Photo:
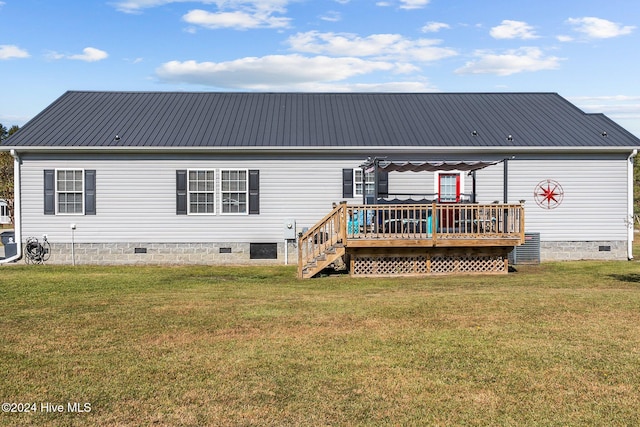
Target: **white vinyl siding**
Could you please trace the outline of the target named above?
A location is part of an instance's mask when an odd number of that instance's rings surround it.
[[[508,202],[516,203],[523,199],[525,206],[525,232],[539,232],[542,241],[590,241],[627,240],[627,206],[626,157],[618,159],[586,159],[574,160],[560,159],[530,160],[524,159],[508,160]],[[499,164],[477,172],[478,203],[490,203],[494,201],[503,202],[503,165]],[[537,204],[534,197],[534,191],[539,182],[550,179],[561,183],[564,193],[562,203],[553,210],[544,209]]]
[[[365,156],[325,156],[318,159],[303,155],[292,155],[280,160],[274,156],[240,155],[217,156],[213,155],[70,155],[66,156],[24,153],[22,157],[22,210],[23,236],[48,235],[51,242],[71,243],[70,217],[43,214],[43,170],[64,166],[69,169],[97,169],[96,189],[99,208],[97,215],[74,217],[76,243],[125,242],[281,242],[284,238],[284,220],[295,219],[298,231],[312,226],[330,211],[333,203],[342,201],[342,168],[357,168]],[[561,158],[518,159],[509,161],[509,202],[525,201],[525,230],[540,233],[543,241],[627,240],[626,156],[599,158],[595,155],[574,159],[567,155]],[[176,171],[180,170],[216,170],[217,188],[221,186],[219,173],[223,170],[260,170],[260,215],[176,215]],[[477,195],[479,204],[502,200],[503,164],[498,164],[477,172]],[[433,193],[433,173],[389,173],[390,192]],[[542,210],[533,199],[533,191],[537,183],[544,179],[554,179],[562,184],[565,194],[562,205],[553,210]],[[466,176],[463,192],[471,193],[472,179]],[[362,203],[362,197],[353,197],[348,203]]]
[[[97,170],[96,190],[99,207],[98,215],[92,216],[74,217],[72,221],[76,224],[75,237],[77,243],[138,242],[162,243],[205,242],[281,242],[284,238],[283,223],[285,219],[295,219],[298,231],[311,226],[330,211],[333,203],[342,200],[342,168],[356,167],[362,162],[360,158],[315,160],[300,158],[293,160],[282,159],[246,158],[242,156],[185,156],[157,155],[153,156],[135,155],[90,156],[78,155],[61,158],[26,153],[22,156],[23,236],[47,234],[52,242],[71,243],[71,236],[68,217],[43,215],[43,169],[52,169],[61,164],[70,167],[84,167]],[[176,215],[176,170],[215,170],[217,183],[216,215]],[[236,214],[223,214],[219,211],[221,203],[220,171],[225,170],[260,170],[260,215]]]

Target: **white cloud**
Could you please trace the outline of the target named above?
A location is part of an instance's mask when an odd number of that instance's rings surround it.
[[[402,72],[406,70],[394,63],[379,61],[368,61],[351,57],[332,58],[324,56],[306,57],[299,55],[271,55],[262,57],[249,57],[227,62],[220,62],[172,61],[164,64],[155,71],[161,80],[173,82],[179,82],[226,88],[264,90],[278,88],[295,87],[306,84],[317,84],[341,81],[355,76],[367,74],[379,71],[394,72]]]
[[[450,27],[451,26],[445,23],[431,21],[424,25],[421,29],[421,31],[425,33],[432,32],[437,32],[443,29],[449,29]]]
[[[329,11],[320,17],[320,19],[330,22],[337,22],[341,20],[342,18],[340,12],[334,11]]]
[[[187,2],[205,4],[215,4],[219,9],[232,10],[241,10],[246,9],[268,11],[284,11],[284,7],[293,0],[119,0],[111,3],[119,11],[127,13],[140,13],[145,9],[151,8],[173,3],[178,3]]]
[[[25,50],[18,47],[14,45],[0,45],[0,60],[16,59],[21,58],[26,58],[30,57],[29,53]]]
[[[582,96],[568,97],[569,100],[585,111],[591,113],[602,113],[606,114],[612,118],[616,117],[621,118],[634,118],[640,120],[640,96],[615,95],[609,96]]]
[[[73,54],[69,55],[60,53],[53,51],[46,54],[46,58],[53,60],[67,59],[74,60],[79,60],[87,62],[94,62],[102,60],[108,58],[108,53],[99,49],[91,47],[83,48],[83,54]]]
[[[611,38],[631,34],[636,27],[634,26],[624,26],[621,24],[595,17],[582,17],[580,18],[569,18],[566,22],[573,26],[574,30],[587,36],[588,38],[597,39]]]
[[[246,29],[257,28],[285,28],[289,26],[290,18],[278,17],[274,17],[268,12],[257,11],[253,12],[238,11],[230,12],[220,12],[214,13],[198,9],[189,11],[182,19],[189,23],[211,29],[224,28]]]
[[[85,61],[88,62],[94,62],[102,60],[107,58],[108,56],[107,52],[101,50],[96,48],[91,47],[83,48],[83,54],[76,54],[68,56],[68,59]]]
[[[292,50],[300,52],[338,56],[350,56],[369,57],[387,60],[391,59],[398,60],[427,62],[458,55],[454,49],[436,46],[441,41],[430,39],[419,39],[415,40],[407,39],[398,34],[375,34],[365,37],[361,37],[357,35],[348,33],[323,33],[316,31],[311,31],[291,36],[288,40]]]
[[[45,57],[50,60],[57,60],[64,59],[66,56],[63,54],[54,51],[50,51],[45,54]]]
[[[12,125],[22,126],[31,119],[33,118],[33,116],[21,115],[0,114],[0,123],[4,124],[7,127],[14,126]]]
[[[559,65],[561,58],[549,56],[545,57],[541,49],[533,47],[525,47],[515,50],[509,50],[502,54],[497,54],[489,51],[479,50],[473,54],[479,59],[468,62],[462,67],[454,71],[457,74],[495,74],[501,76],[505,76],[517,73],[556,69]]]
[[[407,10],[423,8],[429,4],[430,0],[399,0],[401,9],[407,9]],[[384,0],[375,2],[376,6],[383,7],[389,7],[394,5],[394,3],[390,1]]]
[[[435,92],[437,89],[424,82],[408,81],[398,81],[396,82],[374,83],[357,83],[353,84],[345,83],[335,83],[331,84],[319,83],[305,83],[290,87],[291,90],[310,92],[400,92],[405,93],[428,92]]]
[[[431,0],[400,0],[401,4],[400,8],[405,9],[417,9],[425,7],[430,1]]]
[[[618,95],[610,96],[585,96],[567,97],[567,99],[588,113],[604,113],[610,118],[618,122],[629,131],[640,137],[640,96]]]
[[[503,20],[501,24],[491,29],[490,34],[493,38],[500,39],[533,39],[538,37],[535,33],[534,28],[525,22],[521,21],[507,20]]]
[[[118,11],[128,13],[140,13],[143,9],[150,8],[181,1],[188,1],[186,0],[126,0],[122,1],[111,2]]]
[[[556,39],[561,42],[570,42],[574,40],[574,38],[570,36],[566,35],[559,35],[555,37],[557,38]]]

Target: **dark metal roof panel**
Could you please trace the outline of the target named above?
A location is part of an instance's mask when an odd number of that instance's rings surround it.
[[[5,145],[15,147],[323,147],[593,147],[627,147],[640,145],[639,139],[602,114],[586,114],[557,94],[550,93],[225,93],[155,92],[84,92],[70,91],[60,97],[6,141]]]

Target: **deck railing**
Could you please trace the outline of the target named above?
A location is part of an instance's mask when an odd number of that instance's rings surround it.
[[[468,239],[485,239],[524,238],[524,214],[522,204],[492,204],[488,205],[472,204],[434,204],[428,205],[421,204],[379,205],[350,205],[346,207],[347,239],[432,239],[435,247],[437,240]]]

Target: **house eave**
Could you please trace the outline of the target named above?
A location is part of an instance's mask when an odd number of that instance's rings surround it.
[[[418,153],[441,154],[480,154],[503,153],[613,153],[628,153],[640,148],[635,146],[600,146],[596,147],[574,146],[501,146],[481,147],[459,146],[455,147],[437,146],[345,146],[341,147],[329,146],[298,147],[294,146],[278,146],[258,147],[254,146],[232,147],[184,147],[113,146],[1,146],[0,151],[9,151],[14,150],[21,153],[116,153],[129,153],[133,154],[150,153],[191,153],[195,154],[226,153],[271,153],[326,154],[331,152],[348,153]]]

